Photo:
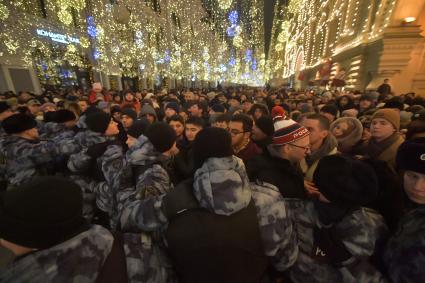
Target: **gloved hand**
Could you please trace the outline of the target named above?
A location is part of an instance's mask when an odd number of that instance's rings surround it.
[[[103,155],[103,154],[106,150],[108,146],[114,144],[114,143],[110,141],[106,141],[108,142],[105,142],[93,145],[89,147],[88,148],[86,154],[87,152],[87,155],[93,158],[97,158]]]

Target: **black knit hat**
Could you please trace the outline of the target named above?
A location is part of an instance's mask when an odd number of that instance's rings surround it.
[[[24,184],[17,188],[6,192],[0,195],[0,237],[15,244],[30,248],[44,249],[56,245],[65,241],[88,229],[88,227],[82,215],[82,205],[83,201],[80,187],[67,179],[59,177],[37,177],[28,183]]]
[[[362,161],[353,159],[342,155],[330,155],[322,158],[319,162],[317,168],[314,173],[313,181],[323,195],[332,203],[348,208],[363,206],[375,200],[378,194],[378,181],[375,173],[372,167]]]
[[[152,143],[156,150],[162,153],[170,150],[176,141],[176,134],[173,128],[166,123],[162,122],[156,122],[151,125],[147,128],[145,136],[148,137],[149,141]]]
[[[89,130],[100,133],[105,133],[111,121],[111,116],[108,114],[102,111],[92,113],[88,114],[85,121]]]
[[[137,114],[133,109],[129,108],[124,108],[121,113],[122,113],[122,116],[126,115],[127,116],[133,119],[134,120],[138,119],[137,118]]]
[[[320,112],[328,113],[331,114],[336,117],[338,113],[338,109],[335,105],[331,104],[330,104],[323,106],[320,110]]]
[[[134,121],[134,122],[127,131],[127,134],[137,139],[139,136],[145,133],[147,128],[148,128],[149,124],[147,120],[143,119],[144,120],[138,120]]]
[[[54,115],[54,122],[59,123],[63,123],[76,120],[76,115],[72,111],[65,109],[61,109],[57,111],[56,111]]]
[[[11,108],[9,104],[5,101],[0,101],[0,113],[2,113]]]
[[[233,155],[233,151],[231,137],[227,130],[220,128],[213,127],[209,127],[202,130],[197,134],[195,139],[192,145],[194,160],[195,169],[200,168],[205,161],[209,158],[214,157],[227,157]]]
[[[274,132],[274,128],[273,119],[269,116],[261,116],[255,123],[255,125],[265,134],[270,137],[273,136]]]
[[[414,140],[404,142],[398,149],[396,160],[397,170],[408,170],[420,173],[425,175],[425,144],[422,140],[418,140],[412,139]]]
[[[36,127],[37,125],[36,121],[32,118],[27,115],[21,113],[19,114],[15,114],[9,117],[2,122],[2,126],[6,133],[9,134],[13,134],[20,133],[22,132]]]

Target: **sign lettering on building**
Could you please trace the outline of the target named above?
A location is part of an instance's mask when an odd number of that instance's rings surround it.
[[[37,35],[44,37],[47,37],[54,41],[66,44],[77,43],[75,44],[80,44],[80,42],[79,38],[71,37],[71,36],[44,30],[42,29],[36,29]]]

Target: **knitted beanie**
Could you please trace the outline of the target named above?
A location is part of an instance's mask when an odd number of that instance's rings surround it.
[[[231,137],[228,131],[221,128],[209,127],[202,130],[197,134],[195,139],[192,145],[194,160],[195,169],[200,168],[205,161],[209,158],[216,157],[218,158],[232,156],[233,152]],[[216,142],[211,142],[213,140]]]
[[[134,120],[138,119],[137,118],[137,114],[133,109],[129,108],[124,108],[121,113],[123,117],[125,115],[129,117]]]
[[[372,117],[372,121],[377,118],[381,118],[386,120],[392,124],[397,131],[399,130],[400,126],[400,115],[398,111],[393,109],[387,108],[385,109],[381,109],[375,112],[373,116]]]
[[[142,120],[138,120],[134,121],[134,122],[127,131],[127,134],[132,137],[137,139],[139,136],[145,133],[147,128],[149,125],[148,121],[144,119]]]
[[[278,116],[285,117],[287,116],[286,113],[285,109],[283,107],[279,106],[274,106],[272,109],[271,113],[271,117],[274,118]]]
[[[98,111],[98,112],[91,113],[86,116],[86,120],[85,120],[88,129],[94,132],[100,133],[104,134],[106,131],[111,121],[111,116],[108,114],[102,111]]]
[[[37,123],[34,119],[27,115],[23,114],[19,113],[21,114],[15,114],[9,117],[2,122],[2,126],[6,133],[9,134],[13,134],[20,133],[25,131],[36,127]]]
[[[275,131],[273,135],[273,145],[284,145],[296,141],[309,135],[309,131],[303,126],[291,119],[286,119],[280,116],[276,116],[274,120],[274,129]]]
[[[82,214],[83,199],[80,187],[66,178],[47,176],[45,177],[37,177],[15,189],[7,191],[0,196],[0,237],[15,244],[30,248],[43,249],[56,245],[70,239],[89,228]]]
[[[273,119],[269,116],[261,116],[256,122],[255,120],[255,125],[266,135],[270,137],[273,136],[274,132],[274,130]]]
[[[156,122],[151,125],[147,128],[145,136],[147,137],[157,151],[162,153],[170,150],[176,141],[176,134],[173,128],[166,123],[162,122]]]

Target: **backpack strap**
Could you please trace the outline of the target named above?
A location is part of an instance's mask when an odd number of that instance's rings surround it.
[[[114,239],[111,251],[105,261],[102,267],[96,280],[96,283],[125,283],[129,282],[128,279],[126,259],[124,248],[124,244],[123,239],[121,234],[117,232],[112,232]]]

